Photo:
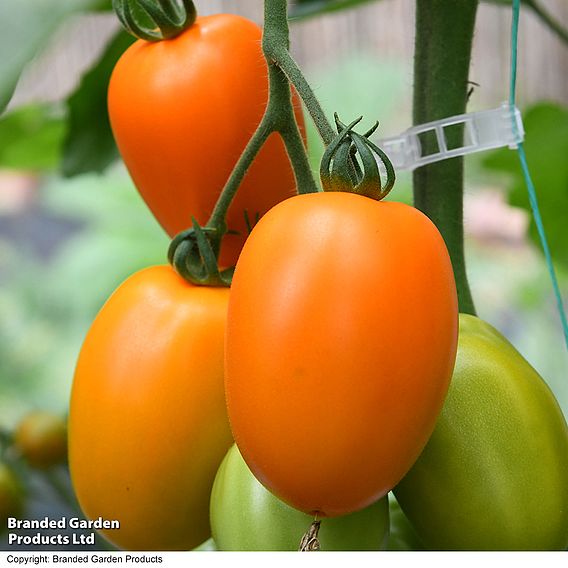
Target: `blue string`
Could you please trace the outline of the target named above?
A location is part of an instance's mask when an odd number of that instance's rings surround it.
[[[540,213],[535,187],[531,177],[523,144],[522,142],[517,145],[517,149],[522,171],[528,191],[530,205],[544,253],[545,259],[552,283],[563,330],[566,346],[568,350],[568,321],[564,307],[561,293],[546,236],[543,222]],[[511,38],[511,64],[510,81],[509,104],[511,108],[511,113],[514,131],[518,135],[517,125],[514,116],[514,111],[516,96],[517,57],[519,16],[520,12],[520,0],[513,0],[513,12]]]

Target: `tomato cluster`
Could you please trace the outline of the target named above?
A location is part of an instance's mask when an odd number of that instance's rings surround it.
[[[32,472],[38,476],[43,476],[44,482],[53,483],[57,478],[56,469],[63,465],[67,458],[67,433],[66,420],[57,414],[44,410],[34,410],[21,418],[13,430],[0,431],[0,535],[8,528],[7,518],[21,516],[26,510],[30,476]],[[61,490],[56,480],[54,488],[56,492]]]
[[[120,520],[121,528],[105,533],[118,547],[162,551],[194,548],[213,534],[217,548],[231,550],[295,549],[315,516],[321,521],[320,544],[326,550],[372,550],[405,545],[388,543],[389,521],[387,495],[392,489],[415,531],[413,538],[427,548],[470,549],[518,548],[555,549],[568,545],[568,430],[563,416],[544,382],[500,334],[473,316],[458,316],[457,294],[450,259],[443,239],[432,222],[414,207],[339,191],[294,196],[294,178],[281,140],[274,134],[258,156],[230,209],[219,263],[236,266],[231,289],[191,285],[168,266],[151,267],[132,276],[107,300],[88,333],[78,359],[70,405],[70,467],[76,493],[86,516]],[[171,236],[190,225],[192,217],[204,225],[232,168],[260,120],[267,103],[267,71],[260,47],[261,29],[241,17],[223,15],[199,19],[178,37],[157,43],[138,41],[125,53],[115,69],[109,89],[110,115],[118,146],[135,183],[154,214]],[[246,218],[261,217],[247,239]]]

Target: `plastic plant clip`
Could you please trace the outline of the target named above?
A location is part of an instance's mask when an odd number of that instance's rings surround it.
[[[379,140],[377,143],[389,157],[395,168],[405,170],[413,170],[424,165],[463,155],[506,146],[514,150],[524,137],[524,130],[520,112],[517,107],[511,107],[507,102],[495,109],[469,113],[454,116],[412,127],[400,135]],[[456,147],[449,147],[447,139],[448,130],[462,125],[464,130],[464,142],[462,146]],[[421,141],[426,137],[437,142],[437,151],[427,154],[423,154]]]

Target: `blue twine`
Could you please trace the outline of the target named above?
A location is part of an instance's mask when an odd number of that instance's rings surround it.
[[[522,142],[517,145],[517,149],[522,171],[528,191],[530,205],[541,243],[550,277],[553,287],[559,314],[562,325],[566,346],[568,350],[568,321],[564,307],[561,293],[548,244],[542,219],[540,213],[535,187],[531,177],[523,144]],[[511,62],[510,81],[509,104],[511,108],[511,113],[514,131],[518,135],[517,125],[514,116],[513,110],[515,106],[516,94],[517,60],[518,34],[520,7],[520,0],[513,0],[513,12],[511,36]]]

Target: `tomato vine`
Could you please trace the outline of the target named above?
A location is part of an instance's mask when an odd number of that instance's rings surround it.
[[[290,84],[294,85],[313,119],[325,143],[329,143],[334,138],[334,132],[310,87],[289,52],[289,34],[286,0],[266,0],[262,46],[268,66],[269,86],[269,102],[261,123],[247,145],[229,178],[206,225],[201,228],[194,220],[193,226],[177,235],[172,241],[168,254],[170,262],[182,276],[193,283],[215,285],[229,285],[232,277],[232,268],[221,272],[216,264],[221,241],[227,230],[225,220],[228,209],[245,175],[262,146],[273,132],[278,132],[282,137],[292,163],[299,193],[312,193],[318,190],[311,172],[301,136],[294,115]]]
[[[413,118],[415,124],[422,124],[449,116],[464,114],[467,103],[468,81],[474,27],[478,0],[459,2],[452,0],[416,0],[416,23]],[[431,218],[441,232],[450,253],[458,292],[460,312],[475,315],[475,309],[467,278],[465,264],[463,220],[464,157],[459,157],[424,166],[414,171],[414,204]],[[445,133],[452,147],[460,147],[463,140],[463,127]],[[423,155],[438,151],[435,139],[421,140]]]

